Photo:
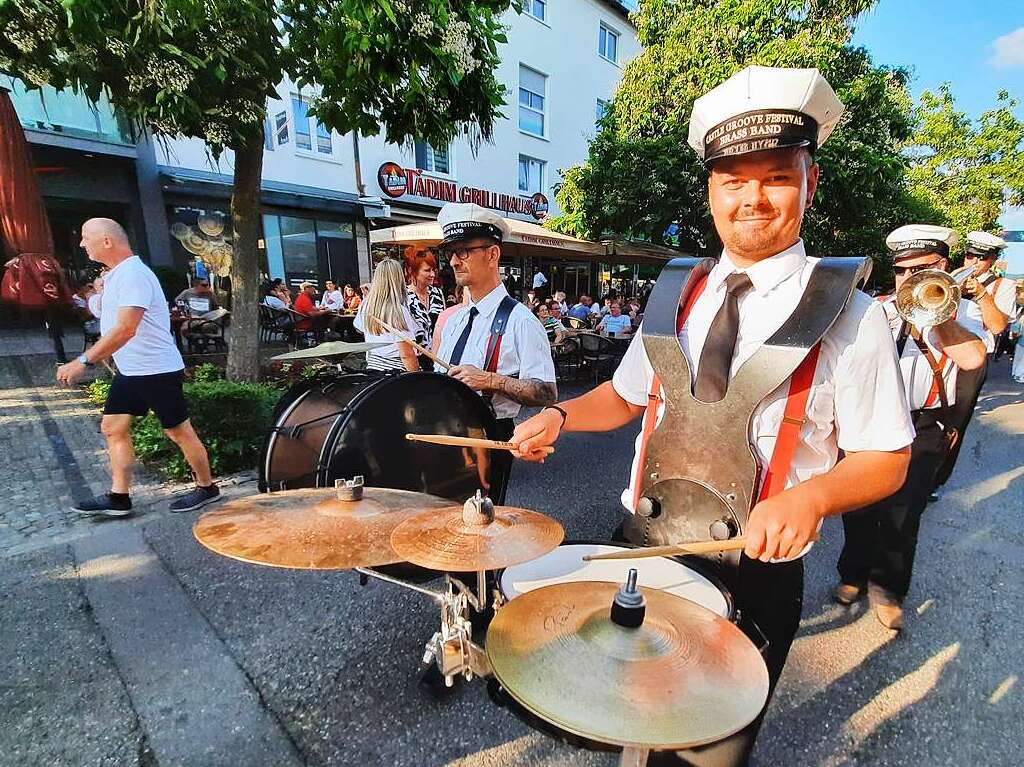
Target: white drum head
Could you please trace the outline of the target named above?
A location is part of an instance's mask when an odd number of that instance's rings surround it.
[[[637,568],[639,585],[668,592],[696,603],[725,618],[730,618],[729,601],[719,588],[702,574],[680,562],[663,557],[628,560],[583,561],[583,556],[623,551],[624,547],[608,544],[579,544],[561,544],[552,551],[536,559],[507,568],[501,576],[500,587],[505,598],[511,600],[523,593],[549,585],[568,582],[593,581],[624,583],[630,568]]]

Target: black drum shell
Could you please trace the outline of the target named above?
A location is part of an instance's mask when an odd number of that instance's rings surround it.
[[[410,490],[463,501],[480,489],[487,491],[491,475],[489,452],[406,440],[407,432],[496,438],[496,420],[488,403],[466,385],[450,377],[433,373],[383,373],[367,371],[340,375],[330,380],[298,383],[283,396],[260,460],[260,490],[273,490],[332,486],[335,480],[361,475],[368,486]]]

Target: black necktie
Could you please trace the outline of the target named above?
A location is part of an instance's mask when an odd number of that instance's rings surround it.
[[[738,300],[753,287],[746,273],[733,273],[726,278],[726,296],[723,304],[717,313],[710,328],[700,356],[695,387],[695,397],[704,402],[717,402],[724,398],[727,390],[738,331],[739,319]]]
[[[450,365],[454,366],[459,365],[470,335],[475,317],[480,312],[474,305],[469,312],[469,320],[458,339],[454,348],[450,361]]]

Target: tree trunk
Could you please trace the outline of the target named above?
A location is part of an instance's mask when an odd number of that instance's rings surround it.
[[[227,375],[229,379],[239,381],[256,381],[259,375],[259,324],[258,313],[259,285],[258,240],[260,232],[260,196],[264,141],[262,127],[258,133],[235,151],[234,187],[231,204],[231,210],[234,232],[234,252],[230,271],[232,298],[230,343],[227,361]]]

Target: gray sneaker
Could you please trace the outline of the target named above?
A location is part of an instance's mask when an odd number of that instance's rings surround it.
[[[75,503],[71,508],[72,511],[85,516],[114,517],[124,517],[133,514],[131,499],[115,499],[108,493],[100,496]]]
[[[215,484],[205,487],[197,487],[182,496],[170,504],[170,511],[173,513],[179,513],[193,511],[221,499],[219,487]]]

